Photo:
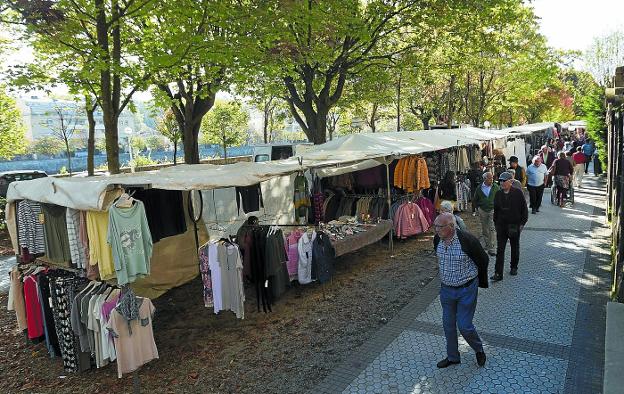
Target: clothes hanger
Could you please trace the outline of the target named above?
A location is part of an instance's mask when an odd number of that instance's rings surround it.
[[[127,193],[125,192],[121,194],[121,195],[116,201],[114,205],[119,208],[127,208],[132,207],[133,204],[135,200],[132,196],[135,192]]]

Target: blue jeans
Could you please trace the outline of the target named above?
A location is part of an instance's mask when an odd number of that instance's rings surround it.
[[[447,346],[447,356],[450,361],[460,361],[460,357],[458,349],[458,345],[457,328],[468,343],[475,352],[483,352],[483,347],[482,342],[472,322],[476,307],[478,291],[478,279],[473,279],[471,284],[466,287],[455,288],[442,284],[440,291],[440,299],[443,311],[443,324]]]

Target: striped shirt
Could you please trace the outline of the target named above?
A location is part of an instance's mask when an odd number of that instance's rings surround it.
[[[40,216],[42,215],[41,205],[37,202],[27,200],[23,200],[18,203],[17,212],[17,218],[19,245],[24,248],[27,248],[30,254],[34,254],[45,253],[44,228],[40,220]]]
[[[461,247],[457,234],[455,234],[449,246],[441,239],[436,250],[439,262],[439,266],[440,276],[442,284],[450,286],[459,286],[464,284],[477,277],[478,273],[477,266],[464,252]]]
[[[78,268],[87,268],[88,261],[87,256],[88,254],[79,238],[80,230],[80,211],[71,208],[67,208],[66,213],[67,231],[68,235],[71,260],[74,266]]]

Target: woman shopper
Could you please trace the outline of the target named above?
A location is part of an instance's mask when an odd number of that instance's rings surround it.
[[[565,198],[570,187],[570,177],[573,173],[574,170],[569,160],[567,160],[565,152],[559,152],[558,158],[554,162],[552,166],[549,170],[550,175],[554,176],[554,179],[557,191],[557,199],[559,206],[563,208],[565,204]]]

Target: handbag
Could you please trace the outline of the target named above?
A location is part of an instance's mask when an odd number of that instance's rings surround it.
[[[511,238],[515,238],[519,236],[520,234],[520,225],[518,224],[508,224],[507,233],[508,237]]]

